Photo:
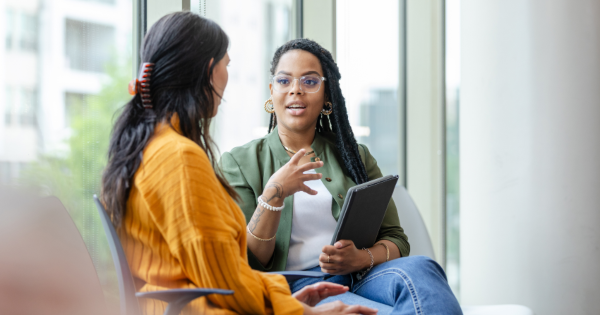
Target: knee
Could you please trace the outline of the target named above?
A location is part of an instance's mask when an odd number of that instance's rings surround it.
[[[410,256],[408,257],[403,257],[387,262],[393,264],[397,266],[408,267],[415,267],[413,266],[420,267],[436,265],[440,266],[434,260],[427,256]]]
[[[419,266],[426,266],[428,267],[435,266],[439,267],[439,265],[436,261],[431,258],[427,256],[420,255],[418,256],[411,256],[402,258],[402,259],[406,259],[407,264],[411,264]]]
[[[434,260],[426,256],[408,256],[410,257],[405,257],[394,260],[394,265],[398,268],[403,270],[410,275],[421,277],[440,277],[446,280],[446,276],[444,271],[440,265]]]

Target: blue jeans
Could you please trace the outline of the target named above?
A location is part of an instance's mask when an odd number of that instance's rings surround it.
[[[308,285],[323,281],[336,283],[348,286],[350,290],[343,294],[325,299],[320,304],[338,300],[350,305],[358,304],[378,309],[378,314],[446,314],[450,315],[462,313],[460,306],[449,286],[443,269],[433,260],[425,256],[412,256],[393,260],[374,267],[363,279],[359,280],[353,275],[334,276],[326,279],[322,278],[302,278],[290,283],[290,287],[293,293]],[[320,271],[320,266],[308,270]]]

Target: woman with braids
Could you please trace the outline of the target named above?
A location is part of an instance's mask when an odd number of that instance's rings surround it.
[[[370,306],[379,309],[380,313],[407,314],[462,314],[461,309],[448,285],[444,271],[436,262],[424,256],[408,257],[410,247],[399,221],[394,201],[390,202],[374,247],[359,249],[349,240],[341,240],[329,246],[346,193],[353,186],[381,177],[381,172],[366,146],[357,144],[348,120],[345,102],[339,83],[341,76],[331,54],[315,42],[307,39],[297,39],[286,43],[275,52],[271,68],[272,79],[269,85],[271,96],[265,104],[265,110],[271,115],[268,135],[223,154],[220,164],[225,177],[240,197],[240,204],[248,223],[248,255],[251,267],[260,271],[302,270],[323,271],[333,276],[326,278],[303,278],[290,283],[293,292],[322,280],[350,286],[350,291],[324,300],[340,300],[346,303]],[[298,192],[292,189],[292,178],[273,177],[279,169],[288,167],[298,154],[302,154],[297,167],[300,172],[302,165],[320,162],[324,165],[317,170],[323,175],[318,179],[309,178],[317,173],[313,170],[303,171],[306,177],[305,188]]]
[[[138,291],[146,291],[196,287],[230,289],[234,291],[233,295],[211,295],[196,299],[183,310],[182,314],[375,314],[376,310],[357,305],[349,306],[340,301],[314,306],[324,298],[345,292],[349,288],[333,283],[319,283],[292,295],[283,276],[263,273],[252,269],[248,264],[246,224],[243,214],[234,200],[238,195],[221,174],[214,170],[213,146],[209,131],[211,119],[215,116],[228,80],[228,37],[216,23],[189,12],[178,12],[164,17],[154,24],[144,39],[141,55],[143,63],[139,78],[130,84],[130,90],[134,96],[119,115],[111,137],[107,165],[102,178],[102,200],[118,231]],[[321,163],[309,163],[298,167],[299,154],[292,158],[291,163],[272,176],[274,182],[286,181],[286,193],[303,189],[303,181],[321,178],[316,175],[303,175],[304,171],[319,167]],[[164,314],[165,303],[154,300],[144,300],[141,304],[144,314]]]

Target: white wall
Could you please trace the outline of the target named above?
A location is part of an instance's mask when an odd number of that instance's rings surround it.
[[[461,70],[462,84],[460,117],[461,169],[461,292],[463,304],[484,304],[517,303],[531,307],[536,314],[600,314],[600,30],[600,1],[594,0],[486,0],[463,0],[461,12],[462,62]]]

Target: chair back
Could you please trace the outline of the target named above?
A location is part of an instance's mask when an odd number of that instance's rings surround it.
[[[426,227],[418,209],[411,197],[404,186],[398,185],[393,194],[393,199],[396,205],[401,225],[408,238],[410,245],[410,256],[422,255],[427,256],[435,260],[435,256],[431,240]]]
[[[109,246],[115,267],[118,280],[120,299],[120,310],[121,315],[136,315],[141,314],[137,297],[135,296],[136,290],[135,286],[124,251],[114,227],[103,205],[99,200],[95,194],[94,199],[105,233],[107,237]]]
[[[91,315],[107,315],[107,309],[103,291],[93,263],[82,237],[68,212],[57,197],[40,198],[13,192],[0,191],[0,314]]]

